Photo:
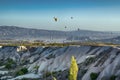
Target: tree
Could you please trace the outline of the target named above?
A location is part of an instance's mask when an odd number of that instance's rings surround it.
[[[90,76],[91,80],[96,80],[99,74],[97,73],[91,73]]]
[[[28,69],[27,68],[24,68],[20,69],[20,70],[16,72],[16,76],[23,75],[27,73],[28,73]]]
[[[10,69],[12,68],[11,64],[12,65],[11,63],[7,63],[6,65],[5,63],[5,68]]]
[[[76,60],[74,56],[72,56],[71,60],[71,64],[69,74],[69,80],[77,80],[78,68],[78,66]]]
[[[16,64],[13,60],[13,59],[8,58],[7,61],[6,65],[5,63],[5,68],[10,69],[15,67],[16,65]]]
[[[110,80],[115,80],[117,76],[113,75],[110,77]]]

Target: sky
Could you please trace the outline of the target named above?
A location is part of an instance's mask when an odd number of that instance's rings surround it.
[[[93,30],[102,31],[120,31],[120,0],[0,0],[0,24],[1,26],[5,25],[10,26],[15,26],[29,28],[45,29],[50,30],[77,30],[78,28],[81,29]],[[56,22],[55,22],[53,17],[57,17],[58,21]],[[73,17],[73,19],[70,18]],[[66,26],[67,28],[64,27]]]

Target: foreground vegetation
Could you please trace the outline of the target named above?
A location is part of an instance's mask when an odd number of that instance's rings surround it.
[[[64,80],[66,79],[69,80],[67,79],[71,80],[75,80],[79,78],[80,80],[82,77],[88,70],[81,67],[80,65],[84,66],[88,66],[96,61],[96,58],[94,57],[89,57],[83,62],[85,63],[80,63],[78,68],[78,66],[76,61],[73,55],[71,62],[70,70],[67,71],[66,69],[66,73],[64,71],[60,72],[62,71],[58,72],[59,71],[53,72],[48,72],[43,75],[45,77],[42,77],[47,79],[45,80],[52,80],[52,79],[54,80]],[[26,61],[21,61],[23,62],[19,65],[23,65],[21,66],[20,66],[15,64],[17,63],[15,62],[13,58],[13,60],[9,58],[8,59],[7,58],[3,64],[3,61],[0,61],[0,65],[3,65],[1,64],[5,65],[5,70],[12,70],[12,72],[15,67],[14,73],[13,71],[12,74],[8,73],[11,75],[16,77],[17,76],[23,75],[29,73],[26,66],[26,69],[25,66],[23,68],[22,66],[24,65],[26,64],[22,64]],[[79,45],[81,44],[73,43],[63,43],[65,44],[61,43],[46,43],[47,44],[43,43],[45,47],[46,46],[64,46],[68,45],[70,46]],[[91,80],[96,80],[98,78],[99,74],[100,73],[92,73],[94,72],[90,73],[90,75],[89,75]],[[55,56],[51,54],[52,55],[47,56],[46,59],[56,58],[55,57]],[[110,80],[115,80],[116,78],[115,74],[114,76],[113,74],[110,78]],[[39,66],[37,65],[33,68],[37,70],[36,72],[35,70],[35,74],[37,74],[37,73]],[[37,45],[33,43],[29,43],[33,46],[37,46]],[[53,78],[51,79],[48,78],[51,77]],[[61,79],[62,76],[64,79]],[[43,80],[45,79],[41,79],[39,80]],[[97,42],[96,45],[98,45]],[[63,75],[61,75],[62,72]],[[69,74],[66,74],[67,72]],[[29,79],[27,80],[32,80],[30,79]],[[77,76],[78,73],[78,78]],[[66,77],[63,76],[65,75]],[[81,45],[83,45],[82,43]],[[79,68],[79,70],[77,69]],[[59,72],[60,74],[58,74]],[[108,51],[107,52],[108,54]],[[79,75],[80,74],[82,75]]]
[[[59,47],[70,46],[77,46],[81,45],[86,46],[109,46],[113,47],[120,46],[120,44],[107,43],[99,42],[66,42],[62,43],[50,42],[43,42],[42,41],[40,42],[41,41],[37,42],[32,41],[34,42],[24,41],[0,41],[0,46],[45,46],[48,47],[53,46],[57,47],[55,46]]]
[[[71,60],[71,64],[69,70],[63,71],[49,72],[45,72],[47,73],[43,74],[43,79],[37,79],[39,78],[33,79],[31,79],[25,78],[21,80],[60,80],[59,76],[60,77],[63,77],[64,79],[71,80],[78,80],[76,79],[80,80],[77,78],[81,78],[79,75],[79,73],[82,73],[83,75],[88,71],[86,70],[79,69],[81,68],[80,64],[77,64],[77,62],[74,56],[72,56]],[[16,76],[24,75],[30,72],[28,70],[26,67],[22,67],[18,68],[17,67],[15,61],[9,58],[6,60],[7,61],[3,63],[2,60],[0,63],[3,65],[5,65],[5,68],[9,70],[14,70],[12,69],[17,68],[14,72],[12,72],[12,76],[13,74],[16,78]],[[98,78],[99,74],[100,73],[96,73],[92,72],[93,73],[89,73],[91,74],[89,75],[91,80],[96,80]],[[94,58],[90,58],[88,59],[83,63],[87,66],[88,65],[90,65],[88,64],[94,62]],[[117,76],[113,75],[111,75],[110,80],[115,80]],[[34,68],[38,69],[39,66],[35,66]]]

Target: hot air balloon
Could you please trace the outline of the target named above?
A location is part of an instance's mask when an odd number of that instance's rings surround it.
[[[54,19],[56,23],[58,20],[55,16]]]
[[[66,25],[65,28],[67,28]]]
[[[78,30],[79,31],[80,31],[79,27]]]
[[[73,17],[70,18],[73,19]]]

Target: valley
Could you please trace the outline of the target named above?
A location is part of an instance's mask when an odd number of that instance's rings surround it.
[[[29,80],[52,80],[52,76],[53,74],[55,76],[57,80],[67,80],[68,78],[68,72],[69,72],[71,56],[75,56],[76,59],[79,67],[78,78],[78,80],[91,80],[90,74],[91,75],[92,73],[97,74],[97,76],[96,80],[111,80],[111,77],[113,77],[117,80],[119,80],[120,78],[120,55],[120,49],[119,47],[103,46],[94,46],[81,45],[77,46],[64,46],[62,47],[58,46],[54,47],[36,46],[33,47],[29,46],[1,46],[0,51],[0,76],[1,80],[24,80],[22,79]]]

